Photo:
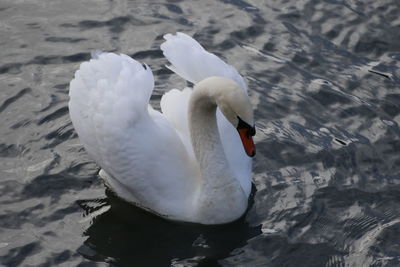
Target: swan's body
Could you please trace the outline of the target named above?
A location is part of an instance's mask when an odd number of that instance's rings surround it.
[[[168,219],[206,224],[217,224],[230,222],[238,218],[245,212],[251,188],[251,160],[245,153],[238,133],[234,126],[241,123],[246,126],[254,124],[251,106],[247,96],[247,88],[242,78],[233,67],[226,64],[216,56],[207,52],[191,37],[178,32],[177,36],[165,35],[167,40],[161,47],[165,55],[172,64],[171,69],[189,81],[195,83],[194,91],[188,88],[182,91],[174,89],[164,95],[161,101],[162,113],[156,111],[148,104],[154,85],[153,75],[149,67],[145,66],[125,55],[118,55],[111,53],[103,53],[88,62],[82,63],[70,85],[70,99],[69,106],[71,119],[80,139],[90,156],[102,167],[101,176],[116,194],[128,201]],[[251,156],[255,153],[251,149],[246,153]],[[246,139],[249,133],[240,136]],[[218,105],[222,113],[216,109]]]

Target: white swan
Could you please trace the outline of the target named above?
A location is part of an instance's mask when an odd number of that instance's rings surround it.
[[[251,137],[255,134],[252,108],[247,93],[247,88],[243,79],[233,67],[225,63],[216,56],[204,50],[202,46],[186,34],[179,33],[175,35],[167,34],[161,48],[165,56],[173,64],[169,68],[187,80],[195,83],[194,90],[187,88],[182,91],[174,89],[165,94],[161,100],[161,113],[153,109],[148,102],[154,86],[154,79],[150,68],[123,54],[105,53],[96,54],[89,62],[82,63],[70,85],[70,93],[69,110],[71,119],[80,139],[89,155],[102,167],[101,176],[112,190],[122,198],[157,215],[173,220],[209,224],[217,224],[228,223],[242,216],[246,209],[251,188],[251,158],[255,153],[255,148]],[[222,112],[217,112],[217,105]]]

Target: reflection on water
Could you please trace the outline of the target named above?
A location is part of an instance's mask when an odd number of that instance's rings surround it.
[[[96,261],[114,262],[116,259],[119,264],[128,265],[133,262],[140,266],[167,266],[172,263],[176,266],[187,266],[192,263],[200,264],[205,266],[216,265],[218,260],[227,257],[234,248],[245,246],[247,240],[261,233],[260,226],[250,227],[244,218],[224,226],[213,226],[209,227],[193,224],[173,223],[152,215],[132,206],[116,197],[111,193],[107,191],[107,199],[97,200],[89,200],[80,202],[82,208],[90,213],[107,205],[109,209],[100,215],[96,216],[91,225],[83,234],[88,237],[82,246],[78,250],[83,256]]]
[[[373,1],[323,1],[317,0],[295,1],[133,1],[121,0],[90,3],[86,1],[5,1],[0,6],[0,28],[0,109],[2,120],[0,127],[0,264],[8,266],[93,266],[131,266],[135,264],[164,266],[400,266],[399,228],[400,222],[400,137],[399,6],[395,0]],[[239,70],[248,83],[257,121],[257,155],[254,162],[254,193],[249,210],[243,218],[233,224],[211,227],[165,221],[132,207],[106,191],[97,175],[98,167],[88,157],[78,140],[68,115],[68,83],[81,62],[88,59],[93,49],[122,52],[150,65],[154,72],[157,84],[151,102],[157,109],[162,94],[172,88],[183,88],[187,84],[163,66],[167,63],[159,49],[163,33],[181,31],[192,35],[209,50],[225,59]]]

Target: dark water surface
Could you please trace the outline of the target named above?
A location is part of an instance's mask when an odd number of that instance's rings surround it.
[[[200,1],[46,0],[19,1],[2,0],[0,4],[0,245],[0,264],[7,266],[324,266],[400,266],[400,5],[398,0],[357,0],[247,1],[238,0]],[[93,48],[126,53],[150,65],[154,72],[157,83],[152,102],[157,108],[162,94],[173,87],[182,88],[185,82],[162,66],[167,63],[159,49],[163,33],[181,31],[192,35],[208,50],[221,56],[238,69],[248,82],[257,121],[257,154],[254,164],[254,192],[249,210],[241,220],[225,226],[211,227],[172,223],[145,213],[125,203],[107,192],[97,175],[99,168],[87,156],[78,140],[68,115],[68,84],[81,62],[88,59]]]

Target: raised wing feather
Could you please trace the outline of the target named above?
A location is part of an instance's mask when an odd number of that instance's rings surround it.
[[[162,111],[165,116],[171,123],[176,130],[185,146],[191,158],[195,158],[190,136],[188,124],[188,105],[192,91],[190,88],[186,88],[182,91],[175,89],[173,89],[163,95],[160,104]]]
[[[146,208],[146,203],[151,203],[152,208],[167,214],[174,220],[174,214],[180,215],[190,213],[179,209],[187,206],[181,204],[182,200],[189,198],[184,194],[192,192],[191,187],[196,186],[190,159],[178,135],[164,115],[152,109],[148,104],[154,85],[153,75],[149,67],[145,66],[125,55],[119,55],[111,53],[103,53],[88,62],[82,63],[70,85],[70,99],[69,106],[71,119],[82,143],[89,154],[105,171],[110,179],[114,179],[109,184],[115,186],[114,190],[129,201],[138,202]],[[121,190],[129,190],[131,194],[124,194]]]
[[[166,34],[164,37],[166,41],[161,46],[164,56],[168,59],[171,65],[167,67],[183,78],[193,83],[197,83],[208,77],[217,76],[229,78],[235,81],[247,92],[247,86],[243,78],[233,66],[227,64],[215,55],[206,51],[198,42],[186,34],[178,32],[176,35]],[[218,110],[217,112],[218,126],[225,153],[231,166],[239,180],[245,192],[249,195],[251,190],[251,160],[245,153],[237,131]],[[190,137],[187,117],[179,119],[183,110],[187,115],[187,108],[191,91],[185,91],[181,92],[176,89],[174,92],[168,93],[162,98],[161,103],[162,112],[177,128],[182,129],[181,135]],[[185,141],[185,137],[181,138]]]
[[[247,92],[247,87],[243,79],[234,67],[227,64],[215,55],[206,51],[198,42],[191,37],[183,33],[179,32],[175,35],[169,34],[164,35],[165,42],[161,46],[164,55],[169,61],[171,65],[167,67],[185,79],[195,84],[208,77],[217,76],[229,78],[235,81]]]

